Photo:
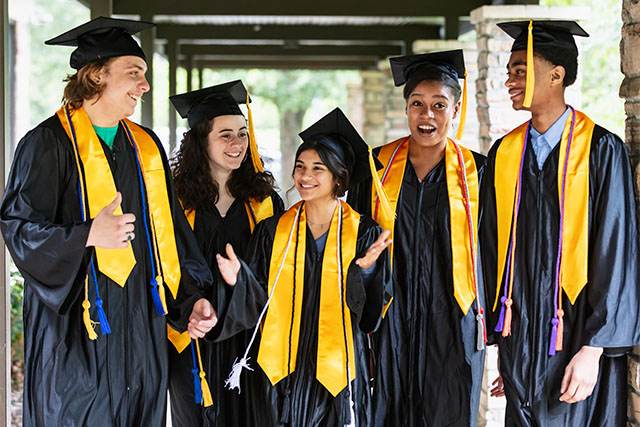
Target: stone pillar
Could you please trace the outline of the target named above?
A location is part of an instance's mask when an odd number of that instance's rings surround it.
[[[621,63],[621,69],[625,77],[620,88],[620,97],[625,98],[625,110],[627,117],[625,124],[625,141],[629,151],[635,179],[636,199],[636,205],[638,209],[638,196],[640,188],[640,59],[638,55],[640,49],[640,3],[636,0],[622,0],[622,37],[620,45]],[[628,359],[629,372],[629,391],[628,426],[640,426],[640,347],[636,347]]]
[[[147,65],[147,71],[145,75],[151,89],[142,97],[144,101],[141,105],[141,124],[149,128],[153,128],[153,108],[154,80],[153,75],[156,32],[155,27],[144,31],[140,34],[141,47],[145,53]],[[153,15],[141,15],[141,20],[144,21],[153,22]]]
[[[382,145],[385,141],[385,130],[384,126],[385,122],[384,103],[384,81],[385,77],[381,71],[374,70],[360,71],[364,94],[363,110],[364,116],[362,131],[364,139],[370,146],[374,147]]]
[[[364,116],[364,89],[362,83],[349,83],[346,85],[347,95],[347,109],[346,114],[353,125],[362,135],[363,133],[365,117]]]
[[[577,21],[588,19],[591,9],[584,7],[552,7],[532,5],[510,5],[508,6],[484,6],[471,11],[471,23],[475,25],[476,30],[478,54],[477,58],[478,78],[476,82],[476,93],[480,148],[483,153],[487,152],[494,141],[531,117],[529,113],[512,111],[507,91],[504,85],[506,78],[506,69],[513,40],[495,25],[497,22],[513,20],[542,19],[567,19],[568,16]],[[567,102],[579,108],[581,104],[580,97],[580,70],[579,70],[578,81],[567,89],[566,96]],[[580,51],[580,40],[576,42]]]
[[[179,52],[179,46],[177,40],[169,40],[167,46],[167,54],[169,62],[169,96],[176,95],[177,79],[178,58]],[[169,157],[173,156],[176,146],[176,136],[177,122],[176,111],[170,102],[168,106],[169,110],[169,152],[167,153]]]

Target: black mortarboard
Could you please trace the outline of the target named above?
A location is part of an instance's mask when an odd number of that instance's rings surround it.
[[[398,57],[394,57],[389,59],[395,86],[400,86],[406,83],[410,76],[418,70],[427,67],[432,67],[441,71],[456,80],[464,78],[465,74],[465,66],[463,52],[461,49],[437,52],[415,55],[410,55]]]
[[[208,121],[216,117],[226,115],[240,115],[244,116],[238,104],[246,104],[248,112],[249,142],[249,147],[255,172],[264,172],[263,165],[258,153],[254,130],[252,114],[249,104],[251,100],[246,89],[241,80],[233,81],[177,95],[170,96],[170,100],[182,118],[187,118],[190,129],[202,121]]]
[[[340,108],[336,108],[298,135],[305,141],[309,141],[316,140],[331,150],[344,162],[350,175],[349,186],[352,187],[371,175],[369,163],[369,147],[341,110]],[[376,158],[378,168],[383,167]]]
[[[170,96],[170,100],[182,118],[186,118],[190,128],[204,120],[210,120],[215,117],[225,115],[243,115],[238,104],[246,104],[248,99],[247,95],[247,91],[241,80],[233,81],[177,95]]]
[[[536,48],[547,47],[572,51],[577,55],[578,52],[573,35],[588,37],[588,33],[583,29],[574,21],[538,21],[530,20],[528,21],[518,21],[497,23],[497,25],[511,37],[515,39],[511,50],[512,52],[525,50],[527,53],[527,64],[533,64],[533,55]],[[534,67],[528,67],[527,72],[525,94],[523,104],[526,108],[530,107],[532,102],[535,84]]]
[[[138,44],[131,35],[156,25],[148,22],[102,17],[99,17],[44,42],[48,45],[77,46],[70,56],[70,66],[75,69],[79,69],[92,62],[101,59],[106,59],[114,57],[131,55],[140,57],[146,61],[144,53]]]
[[[462,98],[460,121],[456,135],[456,139],[460,140],[463,133],[466,120],[467,87],[466,71],[463,52],[460,48],[455,50],[442,51],[416,55],[410,55],[391,58],[389,59],[395,86],[400,86],[406,83],[412,74],[422,69],[431,68],[435,69],[449,76],[455,80],[464,79],[464,84]]]
[[[538,21],[534,20],[532,29],[533,45],[534,52],[537,47],[548,47],[569,49],[577,52],[577,47],[573,36],[589,37],[588,33],[574,21]],[[528,32],[528,28],[530,21],[499,22],[497,25],[511,37],[515,39],[511,51],[527,50]]]

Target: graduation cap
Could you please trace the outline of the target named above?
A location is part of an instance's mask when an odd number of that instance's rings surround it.
[[[527,64],[533,64],[533,53],[536,48],[546,47],[569,50],[573,52],[577,55],[578,50],[573,36],[589,37],[589,35],[579,24],[574,21],[538,21],[531,20],[527,21],[518,21],[497,23],[497,25],[511,37],[515,39],[511,51],[527,50]],[[534,87],[534,71],[533,66],[527,68],[527,74],[525,98],[523,105],[530,108],[533,95]]]
[[[139,21],[102,17],[98,17],[49,40],[45,41],[45,45],[77,46],[70,56],[70,66],[76,70],[96,60],[131,55],[140,57],[146,61],[144,53],[138,44],[131,35],[156,25],[152,23]]]
[[[385,204],[392,213],[385,191],[380,182],[377,171],[382,165],[372,152],[369,146],[356,130],[340,108],[336,108],[298,135],[306,142],[316,140],[336,154],[345,164],[349,173],[349,187],[352,188],[360,182],[370,176],[377,191],[380,196],[382,209],[386,209]]]
[[[464,79],[461,109],[460,123],[456,135],[456,139],[461,139],[464,129],[466,118],[467,90],[467,76],[463,53],[461,49],[442,51],[416,55],[410,55],[398,57],[394,57],[389,59],[395,86],[400,86],[405,84],[414,73],[420,70],[431,68],[439,71],[455,80]]]
[[[236,80],[221,84],[177,95],[170,96],[170,100],[182,118],[186,118],[190,128],[203,121],[208,121],[216,117],[224,115],[240,115],[244,116],[238,104],[246,104],[248,112],[249,144],[253,164],[255,172],[264,172],[258,152],[254,131],[252,114],[249,104],[251,100],[247,90],[241,80]]]

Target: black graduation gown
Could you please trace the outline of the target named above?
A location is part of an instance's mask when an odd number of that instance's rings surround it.
[[[97,278],[100,293],[112,332],[104,337],[97,326],[98,340],[90,341],[82,319],[85,275],[94,249],[85,247],[91,221],[82,222],[78,191],[78,176],[72,145],[57,117],[53,116],[28,133],[18,145],[0,210],[1,230],[9,251],[25,280],[24,295],[24,326],[25,364],[23,426],[101,426],[164,425],[166,414],[166,392],[168,381],[168,362],[166,342],[167,320],[184,331],[194,302],[201,297],[201,287],[211,285],[212,278],[175,196],[170,180],[169,167],[160,143],[151,131],[147,130],[160,148],[166,173],[182,275],[177,300],[166,290],[169,313],[167,317],[156,315],[149,284],[152,275],[144,230],[141,200],[133,149],[130,145],[121,126],[115,139],[113,152],[103,143],[117,189],[122,193],[122,210],[135,214],[135,238],[132,243],[136,263],[123,289],[98,271]],[[97,320],[94,284],[89,280],[90,318]]]
[[[224,388],[224,382],[232,368],[235,358],[244,351],[250,339],[250,331],[240,333],[222,342],[214,343],[200,339],[200,348],[207,381],[212,394],[213,406],[203,409],[202,405],[195,403],[193,376],[193,358],[191,348],[187,347],[182,353],[178,353],[173,344],[169,343],[170,365],[170,390],[172,421],[174,427],[209,426],[237,426],[242,427],[259,425],[266,404],[260,393],[265,389],[267,378],[259,372],[246,371],[241,378],[242,395]],[[195,211],[194,234],[206,260],[217,280],[211,299],[214,307],[226,307],[231,291],[219,274],[216,256],[219,253],[226,256],[225,247],[229,242],[238,256],[245,257],[251,233],[244,201],[235,199],[224,218],[213,204]],[[274,192],[272,196],[274,215],[285,211],[282,199]],[[223,317],[225,313],[218,313],[218,317]]]
[[[294,372],[273,386],[269,382],[263,392],[263,397],[270,406],[268,413],[263,414],[258,425],[320,426],[335,427],[344,425],[349,416],[348,386],[334,398],[316,378],[316,369],[319,297],[323,252],[318,252],[311,231],[307,229],[306,234],[305,273],[302,312],[296,367]],[[349,267],[346,285],[346,302],[352,313],[353,336],[356,370],[355,379],[352,383],[353,397],[356,407],[356,426],[371,426],[371,404],[369,386],[369,362],[366,352],[366,334],[377,327],[385,303],[390,297],[390,272],[387,251],[378,258],[373,275],[364,284],[360,268],[353,263]],[[209,334],[220,340],[246,329],[253,330],[267,298],[266,288],[273,243],[279,216],[275,216],[261,222],[254,232],[247,255],[247,264],[243,262],[237,283],[232,289],[232,296],[223,322]],[[362,257],[381,232],[380,228],[369,218],[362,216],[359,225],[355,259]],[[290,396],[290,408],[288,420],[283,423],[283,406],[286,394]],[[252,358],[250,362],[252,368],[262,373],[256,359]],[[253,345],[259,348],[258,339]],[[242,357],[243,351],[236,356]]]
[[[525,153],[520,211],[518,219],[514,277],[512,335],[506,338],[495,332],[493,339],[499,344],[500,366],[507,402],[505,423],[510,426],[626,426],[627,372],[626,357],[616,357],[624,354],[628,347],[640,343],[638,284],[638,240],[632,176],[628,154],[623,142],[615,135],[596,125],[591,143],[589,189],[589,253],[588,282],[573,306],[563,292],[564,328],[563,350],[548,356],[553,310],[554,279],[559,229],[559,208],[557,176],[560,143],[549,155],[540,171],[530,143]],[[500,301],[493,313],[491,309],[496,298],[497,254],[497,236],[494,176],[496,150],[503,140],[498,140],[489,153],[481,195],[483,214],[480,235],[488,303],[488,328],[493,332],[500,313]],[[599,378],[592,395],[584,401],[570,404],[559,401],[561,381],[567,364],[583,345],[605,347],[600,362]]]
[[[450,216],[444,157],[420,183],[410,160],[407,161],[396,212],[393,251],[393,288],[394,298],[378,331],[373,337],[373,343],[376,368],[373,395],[375,426],[411,427],[418,426],[472,426],[476,424],[484,362],[484,351],[476,351],[475,301],[465,316],[454,297],[450,232]],[[370,213],[371,182],[370,178],[348,194],[348,198],[359,212]],[[485,157],[473,152],[480,180],[482,174]],[[481,305],[485,307],[480,282],[479,289]]]

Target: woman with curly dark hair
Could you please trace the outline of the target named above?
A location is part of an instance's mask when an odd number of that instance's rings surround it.
[[[271,172],[264,171],[255,144],[250,111],[248,124],[240,109],[239,103],[250,102],[241,80],[227,83],[171,97],[171,101],[183,118],[188,118],[190,130],[185,133],[179,152],[173,162],[173,174],[176,191],[202,252],[213,271],[217,271],[216,254],[222,253],[228,242],[244,254],[254,227],[259,221],[284,211],[283,203],[274,190],[275,182]],[[173,426],[221,425],[228,426],[260,425],[260,421],[253,418],[253,414],[265,413],[263,408],[256,408],[264,399],[259,397],[266,386],[264,376],[254,373],[243,378],[249,392],[242,395],[223,389],[224,376],[231,368],[236,354],[246,346],[249,337],[242,333],[220,343],[189,340],[188,335],[169,330],[170,348],[170,392]],[[213,287],[209,297],[215,307],[224,307],[229,295],[229,288],[223,284]]]

